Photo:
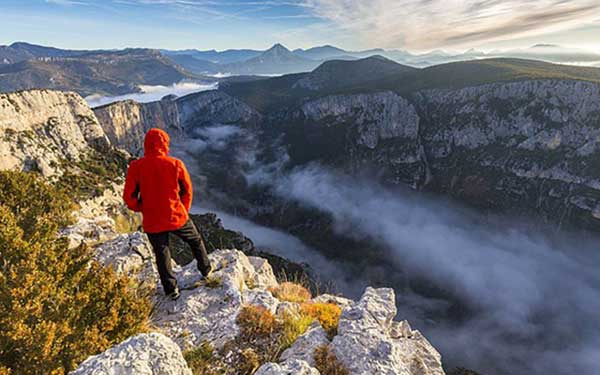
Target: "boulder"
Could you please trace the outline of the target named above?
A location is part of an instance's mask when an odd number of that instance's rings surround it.
[[[259,288],[249,289],[248,284],[253,283],[257,276],[257,272],[245,254],[237,250],[217,250],[208,255],[213,268],[211,279],[215,280],[210,288],[200,281],[200,276],[195,261],[183,267],[174,267],[181,291],[181,298],[176,301],[165,300],[162,296],[157,296],[157,305],[153,323],[169,336],[173,338],[183,348],[190,346],[197,346],[205,340],[218,349],[235,338],[240,331],[236,323],[237,315],[244,304],[257,304],[263,306],[274,313],[279,303],[268,291]]]
[[[320,375],[319,371],[310,366],[307,362],[299,360],[292,360],[283,364],[269,363],[262,365],[257,371],[254,375],[292,375],[290,374],[299,375]]]
[[[314,357],[315,350],[318,346],[329,344],[327,334],[318,322],[314,322],[303,335],[299,336],[295,342],[281,354],[281,360],[285,363],[295,360],[301,360],[306,362],[311,366],[315,366]]]
[[[343,309],[338,328],[338,335],[334,337],[331,346],[332,350],[340,361],[346,366],[353,375],[381,374],[398,375],[444,375],[440,355],[418,331],[412,331],[407,324],[393,322],[396,313],[395,298],[393,290],[388,288],[375,289],[368,287],[360,300]]]
[[[178,346],[169,338],[159,333],[142,334],[132,337],[100,354],[91,357],[86,360],[69,375],[153,375],[157,374],[164,375],[193,375],[190,370]]]

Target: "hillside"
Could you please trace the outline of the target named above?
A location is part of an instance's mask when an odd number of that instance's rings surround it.
[[[260,111],[267,111],[276,110],[289,105],[298,104],[302,99],[321,96],[334,93],[343,92],[358,86],[380,81],[388,77],[394,78],[416,71],[415,68],[405,66],[379,56],[349,61],[341,60],[333,60],[324,63],[311,72],[288,75],[250,82],[226,82],[220,85],[220,89],[246,102]]]
[[[184,79],[197,78],[176,65],[157,51],[144,49],[132,49],[113,52],[92,52],[73,57],[62,57],[42,58],[22,61],[15,64],[0,65],[0,91],[12,91],[36,88],[44,88],[73,91],[85,96],[93,94],[116,95],[140,91],[137,85],[169,85],[179,82]]]
[[[59,49],[58,48],[42,46],[23,42],[16,42],[6,46],[0,46],[0,64],[11,64],[27,60],[43,57],[61,57],[74,56],[86,53],[88,51],[79,51]]]
[[[579,80],[593,82],[600,82],[600,69],[596,68],[572,66],[555,64],[538,61],[507,58],[490,59],[466,61],[444,64],[425,68],[410,75],[375,83],[368,87],[374,89],[389,88],[402,93],[408,93],[420,90],[436,88],[448,88],[455,89],[491,83],[520,81],[538,79],[554,79]]]
[[[332,94],[375,92],[389,90],[404,95],[410,95],[421,90],[434,89],[455,89],[499,82],[514,82],[538,79],[578,80],[592,82],[600,82],[600,68],[580,67],[547,63],[539,61],[501,58],[450,63],[419,69],[401,65],[381,57],[371,57],[365,59],[350,61],[332,61],[324,63],[310,73],[278,77],[260,81],[236,83],[223,85],[221,89],[253,106],[260,111],[268,112],[299,103],[304,99]]]

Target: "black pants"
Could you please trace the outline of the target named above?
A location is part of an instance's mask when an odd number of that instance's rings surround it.
[[[169,246],[169,234],[174,234],[190,246],[196,260],[198,269],[205,277],[210,272],[211,268],[206,249],[203,240],[194,223],[190,219],[180,228],[176,230],[157,233],[146,233],[151,244],[156,258],[156,262],[161,282],[167,295],[173,292],[177,286],[177,281],[171,266],[171,256]]]

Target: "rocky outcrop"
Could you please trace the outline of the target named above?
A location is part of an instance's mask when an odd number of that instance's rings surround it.
[[[363,145],[371,149],[375,148],[381,140],[396,138],[403,138],[416,139],[419,127],[419,118],[414,107],[405,99],[391,92],[382,93],[330,96],[308,102],[302,106],[301,111],[308,120],[320,122],[325,126],[344,126],[356,128],[357,136],[356,141],[358,145]]]
[[[221,91],[214,90],[187,95],[178,99],[179,112],[182,125],[188,130],[194,127],[215,124],[235,124],[240,125],[257,123],[261,118],[260,114],[249,106],[241,101]]]
[[[193,132],[195,127],[213,124],[253,124],[258,122],[261,116],[247,105],[220,91],[208,91],[188,95],[180,98],[168,96],[157,102],[145,103],[138,103],[131,100],[118,102],[95,108],[94,111],[108,137],[115,146],[125,149],[134,155],[141,155],[143,151],[143,139],[147,130],[154,127],[160,128],[168,132],[173,140],[181,139],[185,131]]]
[[[347,366],[351,374],[383,374],[440,375],[444,374],[441,364],[441,356],[419,332],[411,330],[407,322],[397,322],[393,320],[396,315],[395,297],[393,289],[374,289],[369,287],[358,302],[354,303],[343,310],[338,327],[338,335],[333,338],[331,348],[339,360]]]
[[[151,128],[160,128],[168,132],[172,137],[176,139],[182,135],[182,129],[179,120],[180,118],[177,105],[173,97],[168,96],[159,101],[148,103],[140,103],[130,100],[118,102],[94,108],[95,113],[111,143],[130,152],[132,155],[139,155],[143,154],[143,141],[145,133]]]
[[[588,82],[560,80],[533,80],[520,82],[491,84],[457,90],[434,90],[424,91],[415,96],[416,105],[422,115],[422,139],[433,179],[430,189],[447,193],[481,206],[512,210],[522,208],[540,214],[550,220],[574,224],[595,229],[600,228],[600,174],[595,162],[600,155],[600,85]]]
[[[325,331],[318,322],[314,322],[303,335],[302,335],[293,343],[291,347],[287,349],[282,353],[280,358],[282,362],[289,363],[298,360],[303,361],[313,367],[315,366],[314,353],[315,349],[320,346],[329,344],[329,340]]]
[[[46,90],[32,90],[0,94],[0,169],[36,170],[46,177],[62,173],[61,164],[65,162],[75,162],[80,160],[91,148],[101,150],[109,146],[109,142],[94,114],[82,97],[75,93]]]
[[[179,348],[170,338],[158,333],[150,333],[135,336],[112,348],[98,355],[90,357],[85,361],[74,371],[70,375],[153,375],[157,374],[164,375],[193,375],[183,357]]]
[[[358,302],[330,295],[315,297],[314,302],[339,302],[343,308],[337,334],[331,342],[317,321],[287,349],[281,355],[278,363],[265,363],[257,370],[257,374],[319,374],[315,367],[314,354],[317,347],[327,344],[352,374],[373,374],[443,375],[440,355],[418,331],[412,331],[406,322],[394,322],[396,310],[393,290],[368,288]],[[211,283],[201,280],[194,261],[183,267],[174,265],[181,292],[179,301],[165,300],[158,282],[152,325],[176,343],[181,350],[197,347],[206,343],[218,350],[231,346],[240,332],[236,318],[245,305],[259,305],[275,314],[282,306],[294,312],[294,304],[279,301],[267,289],[279,285],[268,262],[260,257],[248,257],[238,250],[217,250],[208,255],[214,270],[210,277]],[[186,371],[178,363],[179,349],[175,350],[171,341],[158,335],[155,346],[148,346],[146,336],[140,335],[87,360],[73,374],[82,374],[92,371],[110,374],[149,368],[156,373],[181,373],[177,372],[162,372],[163,360],[174,365],[169,371]],[[96,247],[96,259],[120,272],[135,274],[144,280],[158,280],[156,270],[150,265],[153,261],[145,236],[139,233],[118,236]],[[163,355],[156,358],[151,355],[157,346],[163,349]],[[155,358],[154,363],[145,362],[146,358]]]
[[[258,375],[287,375],[291,374],[298,375],[320,375],[319,371],[309,365],[307,362],[299,360],[292,360],[282,364],[270,363],[265,364],[259,368],[255,374]]]

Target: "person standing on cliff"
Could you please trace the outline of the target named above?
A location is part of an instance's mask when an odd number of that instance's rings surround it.
[[[193,197],[191,179],[183,162],[168,155],[170,138],[167,133],[160,129],[152,128],[147,132],[144,142],[144,156],[131,162],[128,169],[123,195],[124,200],[128,208],[143,215],[143,226],[153,249],[160,278],[165,294],[173,300],[178,299],[180,295],[175,276],[171,266],[171,257],[168,245],[170,233],[176,235],[190,246],[197,262],[197,267],[204,278],[210,274],[211,267],[203,240],[195,225],[188,216]]]

